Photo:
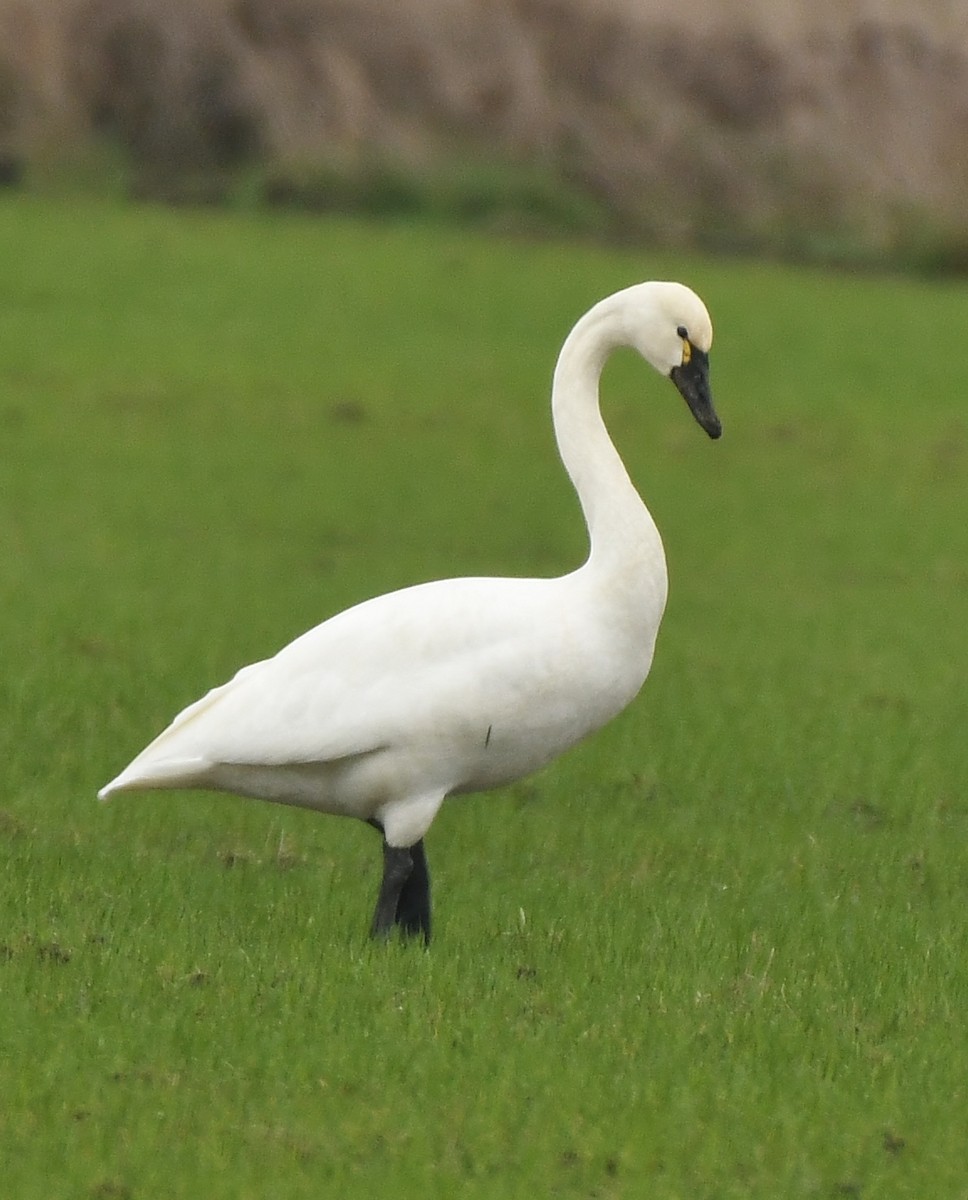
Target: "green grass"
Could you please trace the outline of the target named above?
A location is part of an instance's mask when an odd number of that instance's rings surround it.
[[[448,228],[168,212],[7,198],[0,206],[0,744],[4,784],[0,810],[0,1157],[5,1195],[35,1198],[583,1197],[672,1199],[968,1197],[967,738],[966,685],[968,287],[467,236]],[[705,295],[717,326],[712,382],[727,434],[709,444],[670,388],[629,355],[606,370],[606,416],[666,538],[672,592],[652,677],[632,709],[596,738],[519,787],[446,805],[427,839],[438,904],[432,951],[364,941],[379,869],[376,837],[362,825],[225,797],[163,794],[96,805],[93,794],[189,699],[340,607],[371,593],[446,573],[560,573],[585,551],[579,511],[555,456],[546,403],[553,358],[570,323],[599,295],[649,275],[682,277]]]

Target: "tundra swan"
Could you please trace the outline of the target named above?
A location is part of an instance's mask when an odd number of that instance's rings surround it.
[[[722,434],[709,389],[708,362],[713,329],[706,308],[695,292],[678,283],[653,281],[626,288],[597,303],[578,321],[563,344],[553,376],[552,415],[560,456],[579,497],[590,540],[590,553],[583,566],[559,578],[457,578],[420,584],[359,603],[305,633],[269,659],[250,665],[188,707],[98,795],[102,799],[124,791],[183,788],[214,789],[361,819],[379,829],[383,840],[383,873],[370,933],[385,938],[398,925],[403,933],[430,939],[430,883],[422,840],[446,796],[495,788],[534,771],[615,716],[634,698],[647,676],[667,593],[667,572],[660,534],[629,478],[602,420],[598,400],[599,377],[608,354],[617,346],[633,346],[661,375],[670,377],[711,439]]]

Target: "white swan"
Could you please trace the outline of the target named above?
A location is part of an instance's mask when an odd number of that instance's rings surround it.
[[[578,321],[563,345],[554,375],[552,409],[559,451],[583,506],[591,552],[584,566],[561,578],[459,578],[423,584],[374,598],[340,613],[296,639],[272,658],[249,666],[185,710],[98,795],[145,789],[186,788],[215,789],[367,820],[383,833],[384,871],[370,932],[386,937],[396,924],[406,933],[430,938],[430,886],[422,840],[446,796],[499,787],[540,767],[617,714],[637,694],[649,670],[667,591],[666,564],[658,530],[624,470],[599,413],[598,380],[607,355],[617,346],[631,345],[662,375],[671,377],[703,429],[714,439],[722,432],[707,385],[712,326],[703,301],[681,283],[649,282],[627,288],[599,302]]]

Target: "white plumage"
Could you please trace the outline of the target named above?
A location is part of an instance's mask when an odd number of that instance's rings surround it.
[[[625,289],[594,306],[576,325],[562,347],[554,377],[553,416],[560,453],[581,501],[590,536],[591,552],[583,567],[558,579],[460,578],[423,584],[372,599],[340,613],[296,639],[272,658],[246,667],[185,710],[98,795],[104,800],[116,792],[168,788],[217,789],[369,820],[384,834],[384,876],[372,929],[385,936],[395,924],[430,939],[429,885],[422,840],[446,795],[495,788],[540,767],[617,714],[636,695],[648,672],[666,597],[666,566],[659,533],[628,477],[598,412],[598,381],[606,356],[616,345],[632,345],[662,374],[671,376],[710,437],[721,433],[708,390],[709,317],[699,297],[681,284],[652,282]]]

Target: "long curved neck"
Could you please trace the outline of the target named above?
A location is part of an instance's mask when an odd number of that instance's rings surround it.
[[[559,453],[579,497],[590,539],[589,567],[606,572],[654,568],[657,561],[665,572],[660,538],[652,518],[634,487],[605,427],[599,408],[599,379],[608,354],[625,340],[607,300],[591,309],[575,326],[563,345],[554,374],[552,401],[553,418]]]

